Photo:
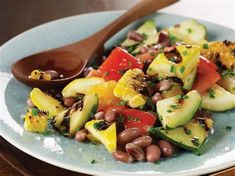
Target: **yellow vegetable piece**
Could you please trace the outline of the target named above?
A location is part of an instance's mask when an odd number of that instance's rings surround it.
[[[128,102],[128,105],[134,108],[144,105],[147,101],[147,99],[138,91],[142,89],[147,85],[144,78],[145,76],[143,71],[139,69],[133,69],[128,71],[121,77],[121,78],[118,82],[118,83],[113,92],[115,96],[122,99],[123,100]]]
[[[91,77],[87,78],[82,78],[76,79],[69,83],[62,91],[63,98],[64,97],[76,97],[78,93],[79,94],[85,94],[86,92],[90,87],[104,82],[104,79],[100,77]]]
[[[64,108],[59,101],[48,95],[43,92],[40,89],[36,88],[35,88],[31,91],[30,96],[31,100],[36,107],[40,110],[45,111],[49,113],[49,118],[53,118],[51,117],[55,116],[62,111],[63,111]]]
[[[46,130],[47,126],[48,115],[46,114],[39,113],[35,115],[32,114],[32,110],[30,109],[28,109],[26,115],[25,113],[24,126],[25,130],[29,131],[30,132],[44,132]]]
[[[33,70],[30,75],[29,78],[33,79],[42,80],[52,80],[52,79],[51,75],[39,70]]]
[[[107,149],[110,153],[114,152],[116,149],[117,138],[116,137],[116,123],[114,123],[107,128],[108,129],[103,130],[99,130],[94,127],[94,124],[97,123],[101,122],[103,120],[91,120],[85,124],[85,129],[86,129],[90,132],[92,136],[102,143]]]
[[[98,109],[101,110],[107,107],[108,106],[116,104],[120,101],[119,100],[118,98],[114,96],[113,91],[117,84],[117,82],[113,80],[105,82],[92,86],[86,91],[86,95],[97,95],[99,98],[99,104]]]

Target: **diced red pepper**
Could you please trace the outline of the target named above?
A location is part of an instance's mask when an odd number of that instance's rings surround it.
[[[101,71],[102,75],[103,76],[105,80],[114,80],[118,81],[127,70],[137,68],[142,69],[143,65],[134,57],[121,48],[117,47],[118,48],[115,48],[109,56],[103,63],[99,68],[98,70]]]
[[[147,133],[149,128],[155,125],[156,117],[150,113],[148,112],[143,111],[134,109],[125,109],[123,112],[124,118],[125,116],[124,123],[125,128],[131,128],[136,127],[140,129],[142,134],[146,134]]]
[[[207,62],[206,60],[202,59],[201,58],[197,68],[196,80],[195,81],[192,89],[194,89],[198,91],[200,93],[202,93],[206,91],[214,85],[221,77],[219,73],[214,69],[212,65]]]

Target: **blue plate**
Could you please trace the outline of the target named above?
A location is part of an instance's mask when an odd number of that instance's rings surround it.
[[[119,162],[113,160],[111,155],[105,149],[102,145],[95,145],[76,142],[75,140],[66,138],[60,135],[56,132],[46,136],[27,132],[23,129],[23,120],[21,116],[24,112],[26,101],[30,88],[20,83],[13,78],[10,69],[11,65],[17,60],[25,56],[48,49],[61,46],[73,42],[80,40],[90,35],[103,27],[103,26],[117,18],[124,11],[114,11],[110,12],[94,13],[70,17],[55,21],[36,27],[17,36],[2,46],[0,50],[0,78],[1,82],[0,95],[0,108],[1,112],[0,121],[0,132],[3,137],[12,144],[21,150],[41,160],[60,167],[74,171],[95,175],[106,175],[108,176],[117,175],[195,175],[204,174],[226,168],[235,164],[235,111],[214,114],[215,125],[214,126],[214,133],[210,138],[208,142],[206,151],[202,156],[197,156],[189,152],[183,152],[178,156],[171,158],[162,160],[158,165],[150,163],[141,163],[127,164]],[[109,48],[123,40],[128,30],[135,28],[145,20],[150,18],[155,20],[159,29],[171,26],[182,21],[187,20],[187,18],[171,14],[157,13],[153,15],[140,20],[122,30],[106,43],[106,47]],[[234,30],[218,25],[204,21],[200,21],[208,27],[208,40],[221,40],[228,39],[234,41],[235,39]],[[226,131],[226,126],[233,126],[230,132]],[[98,162],[95,164],[90,164],[94,158]]]

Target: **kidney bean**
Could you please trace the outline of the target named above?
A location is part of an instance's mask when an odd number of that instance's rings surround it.
[[[132,156],[133,156],[134,159],[138,161],[144,161],[145,159],[145,154],[142,148],[137,145],[133,143],[127,143],[125,147],[126,151]]]
[[[78,141],[84,141],[86,139],[87,135],[87,130],[86,129],[82,129],[78,131],[77,131],[75,135],[75,140]]]
[[[100,120],[104,119],[105,113],[101,111],[99,112],[97,112],[94,116],[94,117],[96,120]]]
[[[144,36],[140,34],[135,31],[130,31],[129,33],[128,31],[127,38],[135,41],[143,41],[144,40]]]
[[[160,100],[164,99],[163,98],[161,94],[159,93],[155,93],[152,97],[152,102],[155,104]]]
[[[120,151],[116,151],[112,153],[112,155],[114,158],[114,159],[122,162],[129,163],[133,162],[133,157],[126,152]]]
[[[158,91],[162,91],[170,89],[172,85],[172,82],[169,80],[163,79],[165,80],[160,81],[156,86],[156,88]]]
[[[53,79],[57,79],[61,77],[60,76],[58,72],[54,70],[49,70],[45,71],[45,73],[50,75],[52,79],[53,81]]]
[[[165,140],[160,140],[159,139],[158,144],[161,150],[163,156],[168,157],[172,156],[174,152],[174,146],[173,148],[172,144]]]
[[[146,148],[146,160],[149,162],[155,162],[159,160],[161,155],[161,151],[159,147],[156,145],[152,145],[154,144],[150,145]]]
[[[117,140],[119,144],[124,145],[129,142],[133,140],[141,135],[140,129],[138,128],[127,128],[118,135]]]
[[[142,46],[140,49],[140,53],[143,54],[148,52],[148,48],[146,46]]]
[[[138,146],[142,148],[144,148],[151,144],[152,142],[152,138],[149,136],[142,136],[140,137],[135,139],[131,142]]]
[[[118,118],[120,114],[119,113],[116,109],[109,109],[105,114],[105,118],[104,116],[105,121],[109,122],[110,123],[115,122],[117,118]]]
[[[35,107],[35,106],[30,97],[27,99],[27,103],[29,107]]]
[[[65,97],[67,98],[63,98],[64,105],[67,106],[71,106],[78,101],[73,97]]]

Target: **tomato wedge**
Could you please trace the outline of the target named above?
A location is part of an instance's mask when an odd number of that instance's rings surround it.
[[[150,113],[148,112],[143,111],[134,109],[125,109],[123,112],[124,118],[125,116],[124,123],[125,128],[131,128],[136,127],[140,129],[142,134],[146,134],[147,133],[149,128],[155,125],[156,117]]]
[[[115,48],[109,56],[103,63],[99,68],[98,70],[101,71],[102,75],[105,80],[114,80],[118,81],[127,70],[131,69],[138,68],[142,69],[143,66],[141,62],[140,62],[134,57],[121,48],[117,47],[118,48]]]
[[[200,93],[202,93],[206,91],[216,83],[221,77],[219,73],[214,69],[214,66],[206,61],[207,60],[201,59],[200,59],[197,70],[196,80],[195,81],[192,89],[194,89],[198,91]],[[215,66],[217,67],[216,64]]]
[[[207,59],[203,56],[200,56],[200,60],[202,60],[206,61],[206,63],[210,65],[214,70],[218,70],[218,68],[216,64],[211,61]]]

